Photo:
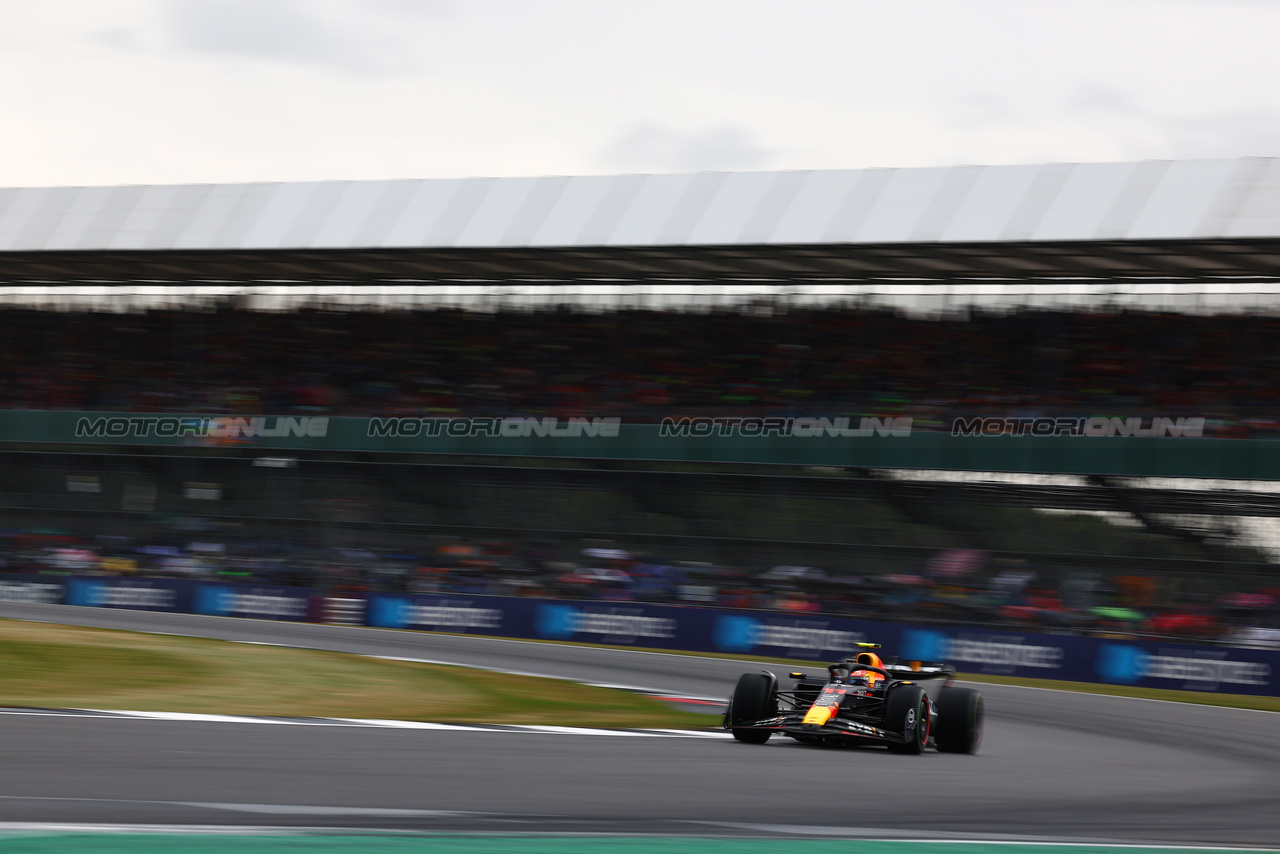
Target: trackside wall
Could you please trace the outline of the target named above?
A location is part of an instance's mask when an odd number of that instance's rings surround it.
[[[13,575],[0,577],[0,600],[296,621],[353,623],[372,627],[588,643],[725,654],[746,654],[823,661],[845,658],[857,642],[874,641],[904,659],[945,660],[964,672],[1182,690],[1276,696],[1280,651],[1244,649],[1166,642],[893,623],[845,618],[619,602],[577,601],[448,594],[367,594],[337,603],[313,589],[263,585],[236,585],[187,579]]]

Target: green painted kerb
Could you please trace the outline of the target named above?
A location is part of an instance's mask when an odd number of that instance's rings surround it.
[[[855,435],[834,435],[817,429],[782,435],[776,431],[762,435],[676,435],[656,424],[543,421],[507,432],[499,419],[384,419],[314,416],[251,416],[28,411],[0,411],[0,443],[100,446],[239,447],[256,454],[286,451],[328,451],[792,465],[1239,479],[1244,480],[1280,480],[1280,439],[1221,439],[1187,436],[1109,436],[953,435],[937,432],[866,429]]]
[[[67,854],[92,851],[98,854],[278,854],[298,852],[323,852],[327,854],[411,854],[607,854],[776,854],[781,845],[791,854],[815,854],[834,851],[855,854],[1175,854],[1243,849],[1021,844],[930,842],[889,842],[789,836],[766,839],[722,839],[653,837],[583,837],[328,835],[231,835],[60,833],[0,834],[0,847],[8,854]]]

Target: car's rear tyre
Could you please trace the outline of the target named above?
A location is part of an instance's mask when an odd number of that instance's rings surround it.
[[[923,689],[915,685],[900,685],[891,690],[886,701],[886,727],[891,730],[903,732],[909,740],[902,744],[892,743],[888,745],[890,751],[899,754],[918,755],[924,752],[930,733],[930,710],[928,697]]]
[[[734,738],[745,743],[762,744],[768,741],[772,733],[767,730],[740,728],[737,724],[759,721],[777,714],[776,678],[769,672],[743,674],[738,681],[726,712],[725,725],[732,730]]]
[[[969,754],[976,753],[982,741],[984,718],[984,708],[982,694],[974,689],[947,687],[940,692],[937,704],[938,716],[935,737],[936,748],[941,752]]]

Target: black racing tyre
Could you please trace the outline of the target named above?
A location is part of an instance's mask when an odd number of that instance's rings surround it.
[[[889,749],[892,753],[915,755],[923,753],[930,734],[930,709],[928,697],[923,689],[915,685],[900,685],[891,690],[886,701],[886,727],[890,730],[906,733],[910,740],[902,744],[888,744]]]
[[[940,692],[937,704],[938,713],[935,737],[936,748],[941,752],[972,754],[977,752],[982,740],[984,720],[984,708],[982,694],[974,689],[947,687]]]
[[[725,725],[732,730],[734,738],[745,743],[762,744],[768,741],[772,733],[767,730],[735,728],[738,723],[752,722],[777,715],[776,677],[767,672],[742,674],[738,681],[725,716]]]

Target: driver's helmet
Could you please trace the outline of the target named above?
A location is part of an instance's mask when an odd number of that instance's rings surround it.
[[[864,685],[870,689],[874,689],[884,678],[881,674],[874,671],[856,669],[856,664],[863,664],[883,668],[883,662],[876,653],[864,652],[858,655],[851,664],[851,670],[848,680],[851,684]]]

